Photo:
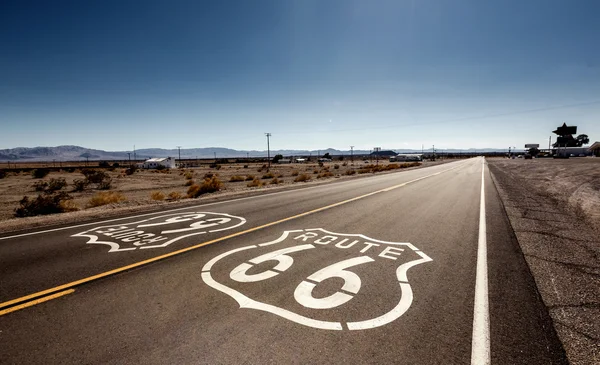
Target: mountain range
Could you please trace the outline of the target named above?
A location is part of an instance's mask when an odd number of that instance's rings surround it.
[[[106,160],[120,160],[135,159],[139,160],[154,157],[178,157],[181,152],[181,159],[208,158],[220,158],[267,157],[267,151],[249,150],[240,150],[218,147],[180,149],[172,149],[150,148],[133,151],[107,151],[76,146],[58,146],[56,147],[21,147],[0,150],[0,161],[68,161],[95,160],[99,161]],[[328,148],[321,150],[273,150],[269,152],[272,157],[278,154],[285,156],[297,156],[322,155],[326,153],[333,155],[351,155],[350,150],[340,150]],[[505,150],[490,148],[483,149],[437,149],[436,152],[499,152]],[[398,153],[421,153],[421,150],[401,149],[392,149]],[[366,150],[354,150],[353,155],[366,155],[372,151]]]

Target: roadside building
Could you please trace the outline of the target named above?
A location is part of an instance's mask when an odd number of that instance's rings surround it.
[[[141,163],[141,168],[148,169],[166,168],[170,169],[172,168],[176,168],[176,162],[174,158],[170,157],[165,157],[167,158],[153,158],[146,160],[142,165]]]
[[[600,157],[600,142],[596,141],[598,142],[593,143],[588,149],[592,155],[597,156],[595,157]]]
[[[279,164],[290,164],[292,162],[291,159],[280,159],[276,162]]]

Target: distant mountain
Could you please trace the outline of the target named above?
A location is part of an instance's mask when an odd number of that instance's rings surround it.
[[[135,150],[135,154],[127,151],[108,151],[92,149],[76,146],[59,146],[55,147],[36,147],[32,148],[22,147],[0,150],[0,161],[73,161],[94,160],[98,161],[107,160],[127,160],[129,156],[133,159],[145,159],[153,157],[178,157],[181,152],[181,159],[208,158],[215,158],[258,157],[267,157],[267,151],[249,150],[238,150],[219,147],[215,147],[184,149],[170,149],[152,148]],[[351,151],[328,148],[321,150],[270,150],[271,157],[279,154],[286,156],[321,156],[328,152],[331,156],[350,155]],[[465,152],[503,152],[503,149],[486,148],[484,149],[437,149],[436,153],[445,152],[456,153],[460,151]],[[398,153],[421,153],[421,150],[403,149],[393,149]],[[367,155],[372,151],[366,150],[354,150],[353,155]],[[425,150],[426,154],[431,150]]]

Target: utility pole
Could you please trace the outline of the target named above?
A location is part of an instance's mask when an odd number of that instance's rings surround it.
[[[353,166],[353,150],[354,146],[350,146],[351,150],[351,163]]]
[[[508,157],[510,160],[511,156],[511,148],[509,145],[508,152]]]
[[[549,150],[548,152],[550,155],[552,151],[551,150],[551,138],[553,137],[549,136],[549,140],[548,149]]]
[[[215,163],[216,165],[217,160],[216,151],[214,151],[214,155]]]
[[[432,160],[435,161],[435,145],[432,145]]]
[[[131,153],[130,152],[126,153],[128,154],[129,165],[131,165]]]
[[[181,165],[181,156],[180,152],[181,146],[176,146],[178,149],[178,161]]]
[[[270,133],[265,133],[266,138],[267,136],[268,153],[268,168],[269,170],[271,166],[270,153],[270,137],[273,135]]]
[[[133,147],[134,159],[134,163],[136,160],[136,153],[135,144]]]

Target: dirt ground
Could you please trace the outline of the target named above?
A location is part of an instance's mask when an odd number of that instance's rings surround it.
[[[488,159],[489,162],[494,164],[508,174],[525,180],[529,186],[537,190],[539,194],[544,195],[558,202],[563,203],[580,218],[584,219],[600,229],[600,158],[584,157],[580,158],[560,159],[535,159],[531,160],[515,159]]]
[[[324,163],[322,167],[318,163],[300,164],[273,164],[269,172],[263,163],[246,164],[240,163],[223,164],[218,168],[211,168],[208,164],[197,167],[159,171],[155,170],[137,170],[133,175],[126,175],[124,167],[103,169],[112,179],[110,191],[119,192],[127,199],[123,202],[102,207],[89,208],[89,200],[100,191],[90,186],[81,192],[73,192],[73,182],[77,179],[85,179],[79,168],[72,172],[64,170],[51,172],[42,179],[33,178],[31,172],[8,172],[0,182],[0,232],[6,229],[18,220],[39,220],[50,216],[30,218],[15,218],[14,213],[24,195],[34,199],[40,192],[36,191],[33,184],[41,180],[46,181],[53,179],[64,178],[68,185],[63,190],[73,197],[73,201],[79,212],[59,214],[73,217],[84,212],[103,211],[161,204],[174,204],[167,199],[170,192],[179,193],[182,198],[179,202],[191,201],[186,196],[190,183],[201,184],[206,176],[216,175],[223,184],[221,191],[210,195],[216,195],[248,192],[263,189],[279,188],[296,184],[312,183],[335,179],[345,179],[370,174],[367,166],[376,164],[365,161],[337,161]],[[257,178],[263,186],[248,187],[252,177]],[[301,174],[307,175],[309,182],[293,182]],[[166,196],[164,200],[153,199],[152,194],[158,192]],[[378,166],[388,166],[390,162],[379,160]],[[446,161],[426,162],[422,166],[437,164]],[[233,176],[242,177],[243,181],[230,181]],[[403,168],[390,171],[403,171],[408,168]],[[272,180],[277,178],[277,184]],[[355,174],[350,175],[353,169]]]

